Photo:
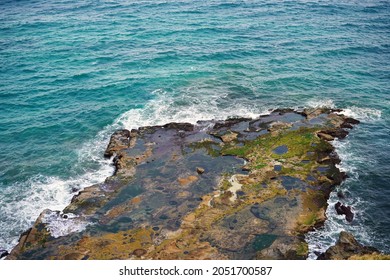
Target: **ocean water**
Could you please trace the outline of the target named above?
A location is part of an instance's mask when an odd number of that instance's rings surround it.
[[[29,228],[43,209],[62,210],[78,190],[103,180],[113,172],[111,161],[102,157],[112,132],[119,128],[131,128],[177,121],[195,122],[201,119],[223,119],[229,116],[256,116],[269,110],[282,107],[310,107],[325,106],[345,109],[344,113],[362,121],[345,140],[334,142],[342,159],[341,167],[350,177],[339,187],[346,195],[344,203],[353,207],[356,219],[351,223],[336,215],[333,206],[338,200],[335,193],[331,196],[327,213],[328,219],[323,228],[307,235],[312,259],[317,251],[323,251],[336,240],[341,230],[351,230],[362,243],[374,246],[390,254],[390,5],[389,1],[370,0],[364,1],[343,0],[333,1],[232,1],[212,0],[206,1],[174,0],[170,1],[48,0],[0,0],[0,247],[9,250],[16,244],[20,233]]]

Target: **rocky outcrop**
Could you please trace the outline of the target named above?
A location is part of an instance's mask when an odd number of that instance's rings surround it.
[[[130,144],[130,131],[126,129],[122,129],[124,130],[119,130],[114,133],[111,137],[110,141],[106,150],[104,154],[104,156],[109,158],[109,157],[113,156],[116,152],[120,151],[120,150],[128,148]]]
[[[52,211],[46,208],[39,216],[34,224],[32,228],[29,229],[22,233],[17,244],[10,253],[7,259],[18,259],[19,255],[22,251],[28,251],[31,247],[35,250],[39,250],[39,248],[43,248],[45,243],[51,239],[54,239],[50,234],[43,221],[44,216],[48,213]]]
[[[339,238],[335,245],[326,250],[326,252],[319,255],[318,260],[337,260],[360,259],[390,259],[390,256],[381,254],[377,249],[369,246],[365,246],[359,243],[352,234],[344,231],[343,230],[340,234]]]
[[[115,174],[103,182],[81,190],[61,213],[48,210],[41,214],[31,229],[22,235],[18,244],[7,259],[305,259],[308,254],[308,246],[304,239],[305,233],[323,224],[326,218],[325,213],[330,192],[347,176],[336,167],[340,161],[331,144],[332,139],[345,137],[349,130],[357,121],[344,117],[338,110],[322,109],[297,111],[286,109],[272,112],[254,119],[234,118],[223,121],[203,121],[196,124],[172,123],[161,126],[149,126],[131,130],[119,130],[113,134],[104,155],[113,159],[116,169]]]
[[[340,203],[342,202],[337,202],[335,205],[335,209],[338,215],[345,215],[346,219],[348,222],[352,222],[354,217],[354,213],[352,211],[350,206],[346,206],[342,204]]]

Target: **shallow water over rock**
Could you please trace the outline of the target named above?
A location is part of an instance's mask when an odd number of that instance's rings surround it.
[[[288,152],[288,147],[286,145],[282,145],[277,147],[272,151],[276,154],[280,155],[284,154]]]

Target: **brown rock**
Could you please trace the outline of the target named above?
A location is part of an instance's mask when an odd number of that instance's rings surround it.
[[[110,157],[114,155],[114,153],[120,150],[128,147],[130,142],[130,131],[126,129],[122,129],[124,130],[119,130],[117,131],[111,136],[110,141],[108,145],[104,154],[104,156],[109,158]]]
[[[361,245],[354,237],[352,234],[344,231],[340,233],[339,239],[334,246],[331,246],[326,252],[321,254],[317,259],[322,260],[345,260],[350,258],[353,256],[359,256],[376,253],[380,252],[375,248]]]
[[[326,108],[311,108],[309,109],[304,109],[304,112],[303,110],[302,115],[306,117],[309,120],[315,118],[324,113],[329,113],[330,111],[330,109]]]
[[[135,249],[132,254],[135,256],[140,257],[146,254],[148,252],[144,249],[140,248],[136,249]]]
[[[333,138],[337,138],[341,139],[345,138],[348,134],[348,131],[345,130],[341,128],[336,128],[338,129],[333,129],[319,132],[325,134],[332,136]]]
[[[64,256],[64,260],[81,260],[87,255],[77,252],[72,252],[74,253],[70,253]]]
[[[346,219],[348,222],[352,222],[354,217],[354,213],[351,211],[351,207],[349,206],[342,205],[341,202],[337,202],[335,205],[335,208],[338,215],[345,215]]]
[[[328,134],[323,132],[319,132],[318,134],[317,132],[318,137],[327,141],[333,141],[334,139],[334,137]]]
[[[198,174],[203,174],[205,171],[205,169],[201,167],[197,167],[196,170]]]
[[[233,132],[231,132],[227,134],[221,136],[221,138],[224,143],[228,143],[234,141],[236,139],[237,139],[238,134]]]

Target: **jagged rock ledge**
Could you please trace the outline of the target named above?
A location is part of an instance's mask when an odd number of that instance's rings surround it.
[[[373,247],[369,246],[365,246],[359,243],[352,234],[348,232],[342,231],[336,244],[327,249],[324,253],[320,254],[317,259],[320,260],[382,260],[390,260],[390,255],[385,255],[380,253],[380,251]]]
[[[72,201],[62,212],[46,210],[41,214],[31,229],[22,234],[18,244],[7,258],[12,259],[307,259],[308,247],[304,239],[305,233],[323,224],[326,218],[325,213],[330,192],[347,176],[336,167],[340,160],[329,141],[346,137],[349,131],[359,121],[343,116],[341,110],[323,109],[287,110],[274,111],[255,119],[243,118],[234,118],[223,121],[200,121],[195,125],[187,123],[172,123],[161,126],[152,126],[131,130],[119,130],[113,134],[104,155],[108,157],[114,157],[115,174],[101,183],[86,188],[73,197]]]

